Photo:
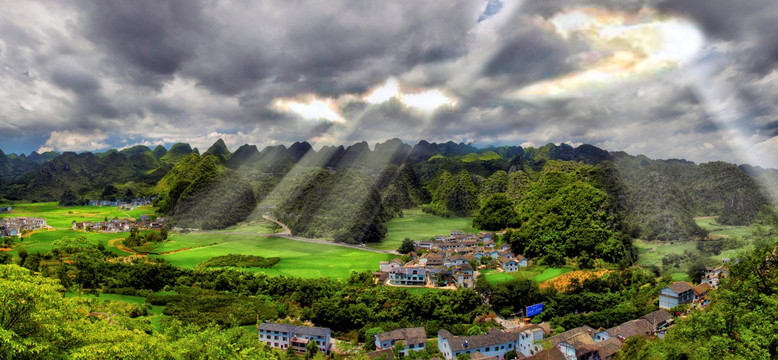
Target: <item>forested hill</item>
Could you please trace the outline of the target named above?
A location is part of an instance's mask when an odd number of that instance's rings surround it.
[[[181,178],[170,172],[176,165],[188,160],[187,166],[193,166],[192,154],[202,161],[206,156],[218,165],[220,175],[234,176],[250,187],[258,205],[276,205],[276,215],[288,221],[293,231],[311,236],[336,236],[348,241],[377,241],[386,232],[382,222],[400,214],[403,208],[418,206],[438,215],[478,215],[494,194],[504,194],[510,202],[511,211],[548,211],[540,208],[530,210],[524,198],[534,192],[533,188],[554,180],[551,184],[560,188],[572,185],[563,179],[580,170],[578,163],[607,169],[612,182],[596,184],[586,179],[576,179],[608,195],[608,202],[601,205],[620,212],[618,233],[651,240],[691,239],[705,233],[694,223],[693,216],[719,216],[719,223],[744,224],[751,222],[762,207],[770,202],[759,189],[760,184],[775,187],[776,171],[746,165],[740,166],[719,162],[696,164],[682,160],[653,160],[641,155],[634,156],[619,152],[612,153],[590,145],[572,146],[550,144],[536,148],[515,146],[478,148],[469,144],[419,142],[412,146],[393,138],[372,148],[365,141],[346,146],[328,146],[315,150],[306,142],[266,147],[261,150],[252,145],[243,145],[231,153],[221,139],[200,156],[189,144],[176,144],[168,150],[159,146],[153,150],[143,146],[95,154],[85,153],[6,155],[0,152],[0,198],[15,200],[59,201],[65,195],[74,196],[82,201],[100,197],[108,187],[115,187],[123,194],[156,195],[161,188],[158,184],[165,176]],[[180,220],[187,220],[182,204],[203,203],[192,200],[199,195],[211,197],[218,193],[187,192],[187,201],[162,210]],[[337,231],[345,226],[351,232],[364,232],[365,236],[344,235]],[[533,214],[517,214],[517,221],[531,221]],[[553,199],[553,194],[549,193],[535,202],[540,205]],[[549,177],[550,168],[565,175],[557,178]],[[208,227],[223,225],[218,221]],[[198,220],[188,224],[204,224]],[[490,204],[499,204],[500,197]]]

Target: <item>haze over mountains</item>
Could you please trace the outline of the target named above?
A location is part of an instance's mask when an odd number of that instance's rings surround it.
[[[138,195],[164,194],[163,213],[178,214],[182,224],[210,228],[220,228],[245,219],[259,205],[274,205],[296,230],[312,236],[336,236],[336,225],[325,220],[336,212],[370,213],[358,232],[373,231],[380,237],[381,229],[366,230],[389,219],[404,208],[445,203],[441,211],[473,216],[493,192],[512,194],[517,202],[524,196],[516,186],[523,181],[538,182],[547,171],[571,172],[556,162],[577,162],[613,169],[613,183],[622,189],[612,193],[622,203],[631,236],[664,240],[695,238],[702,233],[693,220],[693,216],[718,216],[722,224],[744,224],[752,222],[762,207],[771,202],[761,186],[775,187],[778,171],[745,165],[738,166],[721,162],[698,164],[683,160],[653,160],[641,155],[635,156],[620,152],[611,152],[589,145],[573,146],[549,144],[538,148],[515,146],[479,148],[463,143],[432,143],[421,141],[412,146],[393,138],[370,149],[366,141],[347,146],[328,146],[315,150],[306,142],[266,147],[260,151],[255,145],[243,145],[232,153],[221,139],[201,154],[187,144],[176,144],[169,149],[140,146],[94,154],[73,152],[18,155],[0,153],[0,189],[4,198],[12,200],[57,201],[68,191],[85,200],[99,197],[104,188],[110,185]],[[445,173],[456,176],[467,173],[474,188],[472,203],[460,210],[455,203],[437,201],[435,184]],[[351,204],[334,205],[344,196],[321,197],[328,193],[338,194],[358,191]],[[230,204],[242,209],[223,219],[216,215],[218,209],[228,209]],[[351,241],[367,241],[340,234]],[[456,197],[461,190],[450,190]]]

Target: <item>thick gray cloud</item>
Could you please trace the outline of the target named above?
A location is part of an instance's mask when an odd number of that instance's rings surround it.
[[[659,157],[705,161],[717,159],[778,167],[778,158],[769,155],[778,149],[778,111],[774,99],[778,89],[778,5],[766,0],[642,0],[410,1],[369,2],[349,0],[317,1],[245,1],[183,0],[157,1],[20,1],[0,0],[0,81],[0,138],[4,152],[46,149],[93,150],[97,147],[187,141],[202,149],[222,136],[231,149],[245,143],[265,145],[307,140],[321,145],[365,140],[374,142],[396,137],[412,142],[423,138],[434,141],[472,141],[478,144],[511,144],[542,145],[548,142],[590,143],[608,149]],[[543,25],[542,19],[582,6],[634,13],[645,7],[694,20],[705,34],[705,46],[698,58],[682,67],[647,76],[587,94],[542,101],[516,100],[505,95],[524,86],[582,70],[582,59],[592,55],[588,44],[575,37],[563,39]],[[429,113],[410,109],[397,100],[374,106],[355,99],[391,77],[397,77],[406,93],[437,87],[458,98],[458,106]],[[275,99],[307,96],[342,101],[345,124],[302,118],[273,107]]]

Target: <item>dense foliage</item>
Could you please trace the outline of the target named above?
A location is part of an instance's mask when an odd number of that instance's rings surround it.
[[[256,207],[256,201],[253,191],[247,182],[238,174],[224,166],[218,156],[207,154],[202,156],[191,154],[182,160],[161,179],[156,188],[160,195],[156,203],[159,213],[169,216],[169,221],[173,224],[181,227],[211,229],[223,228],[234,224],[245,219]]]
[[[719,288],[712,296],[709,307],[702,311],[694,311],[687,317],[676,322],[675,327],[670,329],[664,339],[647,341],[638,339],[634,339],[628,342],[621,355],[621,359],[709,359],[714,358],[741,359],[773,359],[778,357],[778,273],[776,270],[778,237],[773,226],[771,230],[759,229],[755,235],[758,239],[753,249],[739,255],[740,261],[732,264],[730,268],[730,277],[722,282]]]
[[[227,254],[229,255],[217,256],[209,259],[198,265],[204,268],[213,267],[220,267],[227,266],[247,268],[255,267],[266,268],[271,268],[280,261],[280,258],[276,257],[265,258],[261,256],[236,254]]]
[[[312,170],[294,179],[287,196],[275,211],[279,219],[290,227],[294,234],[309,237],[327,237],[339,242],[352,243],[377,242],[382,240],[386,233],[385,222],[392,216],[383,205],[378,188],[370,177],[360,172],[348,170],[333,172],[325,170]]]

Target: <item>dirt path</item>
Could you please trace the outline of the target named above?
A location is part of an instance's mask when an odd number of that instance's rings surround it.
[[[119,243],[124,238],[117,238],[119,239],[115,239],[109,240],[108,244],[117,248],[120,250],[136,256],[141,256],[131,249],[128,248]]]
[[[702,217],[695,217],[692,219],[696,220],[700,220],[715,219],[719,217],[717,216],[706,216]]]
[[[292,235],[291,231],[288,226],[275,219],[271,218],[268,216],[263,216],[264,219],[272,222],[275,223],[281,227],[284,231],[283,233],[279,233],[279,235],[283,235],[290,236]]]

